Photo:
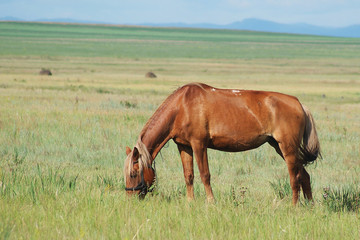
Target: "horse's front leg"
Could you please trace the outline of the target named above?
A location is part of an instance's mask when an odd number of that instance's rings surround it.
[[[194,193],[193,182],[194,178],[193,161],[193,150],[189,147],[184,145],[178,144],[178,150],[179,150],[183,166],[183,168],[185,180],[187,191],[187,199],[190,201],[194,199]]]
[[[204,147],[203,141],[198,144],[192,144],[192,148],[194,152],[198,166],[200,174],[201,179],[204,185],[207,198],[207,201],[211,203],[212,202],[214,202],[214,198],[212,190],[210,183],[210,173],[208,163],[207,149],[208,148]]]

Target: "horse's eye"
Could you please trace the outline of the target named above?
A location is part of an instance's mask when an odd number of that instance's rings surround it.
[[[133,170],[132,172],[131,170],[130,177],[132,178],[136,178],[137,176],[137,171]]]

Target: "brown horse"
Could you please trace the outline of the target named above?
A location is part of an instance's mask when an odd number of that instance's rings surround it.
[[[127,157],[124,166],[126,190],[129,195],[136,193],[145,196],[155,178],[155,172],[152,166],[155,158],[165,143],[172,139],[177,145],[182,161],[187,192],[187,198],[190,200],[194,198],[193,182],[194,177],[193,162],[193,154],[195,155],[201,178],[204,185],[208,201],[212,201],[214,197],[210,183],[210,175],[208,163],[207,148],[231,152],[245,151],[256,148],[268,142],[285,161],[287,165],[290,177],[290,182],[293,194],[293,204],[297,203],[301,185],[305,198],[312,200],[312,195],[310,181],[310,177],[304,166],[313,161],[320,155],[320,147],[312,115],[308,109],[300,103],[296,97],[274,92],[243,90],[220,89],[198,83],[192,83],[179,88],[164,101],[145,125],[133,150],[126,148]]]

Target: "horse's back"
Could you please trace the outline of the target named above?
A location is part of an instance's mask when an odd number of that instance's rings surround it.
[[[260,122],[262,118],[266,121],[261,124],[263,125],[269,122],[270,119],[274,120],[279,119],[288,118],[292,115],[303,115],[303,109],[301,104],[297,98],[293,96],[276,92],[251,90],[233,89],[223,89],[215,88],[205,84],[199,83],[193,83],[184,86],[185,92],[183,99],[183,107],[187,108],[195,114],[202,114],[210,116],[224,116],[216,121],[223,119],[225,122],[227,118],[251,117],[256,117]],[[192,111],[191,109],[197,109]]]

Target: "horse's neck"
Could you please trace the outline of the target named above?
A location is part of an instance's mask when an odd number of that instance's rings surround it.
[[[153,123],[147,124],[142,131],[141,136],[140,134],[141,140],[147,148],[149,152],[152,157],[152,159],[156,159],[155,158],[161,149],[171,138],[170,134],[172,123],[171,125],[172,118],[169,113],[167,116],[163,116],[161,119],[151,120],[155,122]]]
[[[145,131],[141,138],[142,141],[148,150],[153,159],[155,159],[155,158],[161,149],[166,143],[170,138],[168,132],[166,131],[157,131],[153,129],[150,131]]]
[[[166,99],[159,107],[148,121],[144,127],[140,135],[141,140],[147,148],[153,160],[155,158],[161,149],[172,137],[170,136],[174,121],[177,115],[178,107],[177,100],[179,95],[177,90]]]

